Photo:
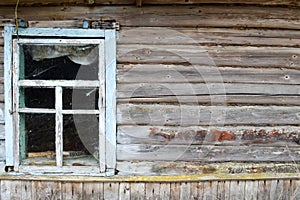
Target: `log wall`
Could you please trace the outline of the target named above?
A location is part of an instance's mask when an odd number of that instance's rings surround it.
[[[81,27],[83,19],[116,19],[121,25],[117,47],[118,52],[117,113],[117,170],[120,175],[153,175],[190,174],[213,172],[220,170],[224,173],[245,173],[254,164],[258,165],[257,170],[269,169],[261,172],[272,172],[273,163],[284,163],[289,167],[276,168],[275,172],[298,172],[300,132],[299,128],[300,116],[299,100],[300,88],[300,10],[295,7],[286,7],[286,5],[300,6],[298,1],[259,1],[249,1],[256,5],[231,5],[219,4],[213,5],[147,6],[139,8],[132,6],[112,6],[100,7],[69,6],[19,7],[19,18],[29,21],[30,27]],[[91,187],[112,187],[108,191],[120,191],[109,195],[147,195],[150,190],[151,196],[162,187],[172,195],[187,196],[202,194],[229,195],[262,195],[261,190],[266,190],[265,194],[270,195],[289,185],[299,183],[280,180],[276,181],[244,181],[153,184],[135,183],[95,184]],[[2,30],[4,25],[14,21],[14,7],[0,7],[0,25]],[[0,137],[1,154],[0,159],[4,162],[4,132],[2,115]],[[0,37],[0,76],[3,76],[3,39]],[[0,79],[0,100],[3,107],[3,78]],[[72,187],[64,183],[50,183],[55,187]],[[217,162],[225,162],[225,168],[217,166],[209,167]],[[86,183],[79,183],[74,185],[82,191]],[[234,193],[226,188],[238,188],[240,192]],[[9,183],[3,180],[1,190],[6,188]],[[38,185],[47,183],[31,182],[21,184]],[[264,6],[256,4],[272,4],[272,2],[280,6]],[[192,186],[204,192],[189,191]],[[288,195],[294,194],[292,189],[285,191]],[[235,169],[236,163],[244,167]],[[239,1],[228,1],[232,3],[243,3]],[[166,195],[158,191],[156,195]],[[211,188],[208,192],[202,188]]]

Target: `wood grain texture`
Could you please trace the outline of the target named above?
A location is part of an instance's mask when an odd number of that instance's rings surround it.
[[[120,44],[118,50],[118,63],[155,64],[175,64],[173,63],[188,65],[200,65],[232,67],[267,67],[290,68],[299,69],[300,63],[300,54],[298,48],[278,47],[270,47],[230,46],[216,47],[212,46],[184,45],[154,45]]]
[[[278,0],[253,0],[249,1],[239,0],[229,0],[231,1],[225,0],[191,0],[187,1],[181,0],[167,0],[169,1],[153,0],[136,1],[132,0],[112,0],[108,1],[104,0],[95,0],[93,4],[94,5],[124,5],[124,4],[141,6],[144,5],[155,5],[160,4],[158,5],[164,4],[162,5],[175,4],[200,4],[211,3],[232,4],[236,3],[238,4],[242,4],[269,5],[275,5],[296,6],[300,6],[299,2],[295,0],[284,0],[286,1]],[[88,1],[80,0],[70,0],[66,1],[66,0],[62,1],[58,0],[49,0],[41,2],[36,0],[24,0],[20,2],[21,7],[22,6],[43,5],[89,5]],[[15,5],[15,2],[13,2],[8,0],[4,0],[2,1],[1,1],[0,5]],[[141,3],[136,3],[136,2],[140,2]]]
[[[295,125],[299,124],[299,115],[300,110],[296,107],[270,106],[225,106],[227,107],[219,106],[202,106],[180,105],[165,105],[157,104],[153,105],[135,104],[119,104],[117,112],[119,125],[139,125],[162,126],[180,126],[207,125],[246,125]]]
[[[283,84],[300,84],[300,70],[280,68],[252,68],[230,67],[219,67],[195,65],[190,66],[182,65],[148,64],[120,64],[118,67],[118,75],[117,80],[119,84],[134,83],[183,83],[187,84],[200,83],[215,83],[219,82],[226,83],[253,83],[276,84],[274,83]]]
[[[201,145],[199,146],[195,145],[191,146],[187,145],[139,145],[131,144],[129,145],[118,145],[118,152],[117,156],[118,160],[123,161],[130,161],[134,160],[145,161],[191,161],[208,162],[206,163],[215,162],[284,162],[288,162],[299,161],[299,148],[291,147],[268,147],[246,146],[211,146],[209,145],[205,146]]]
[[[266,46],[299,47],[299,31],[295,30],[283,30],[261,29],[246,29],[218,28],[186,28],[142,27],[125,27],[121,29],[118,42],[120,44],[171,44],[176,45],[199,44],[205,46],[215,46],[219,45],[226,46],[234,45],[243,46]],[[61,22],[61,26],[65,26],[65,24],[71,24],[71,20],[65,23]],[[55,21],[52,23],[60,23]]]
[[[299,9],[293,8],[270,7],[242,6],[227,6],[221,5],[219,6],[178,6],[174,7],[170,6],[164,7],[149,6],[140,8],[119,6],[117,7],[96,7],[92,8],[88,7],[75,7],[70,6],[66,7],[23,7],[19,8],[20,17],[21,15],[24,20],[66,20],[77,19],[82,21],[82,19],[89,19],[109,16],[109,17],[117,20],[124,27],[128,26],[141,27],[145,26],[148,27],[229,27],[252,28],[276,28],[280,27],[282,29],[299,29]],[[1,7],[0,10],[2,17],[0,24],[13,23],[14,7]],[[85,12],[85,16],[81,14]],[[38,10],[39,15],[36,14]]]

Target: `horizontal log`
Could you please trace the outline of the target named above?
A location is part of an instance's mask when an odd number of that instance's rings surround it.
[[[118,175],[176,175],[180,174],[182,175],[205,174],[215,174],[219,173],[230,174],[249,174],[249,176],[254,175],[257,173],[297,173],[300,166],[292,163],[288,164],[288,163],[283,164],[277,163],[233,163],[229,162],[223,163],[209,163],[205,164],[197,162],[184,162],[180,161],[174,162],[166,161],[146,162],[148,161],[137,161],[133,162],[127,161],[118,161],[117,164],[117,170],[119,171]]]
[[[179,127],[157,126],[118,126],[117,139],[118,144],[162,144],[166,145],[173,144],[183,144],[187,145],[192,144],[205,144],[220,145],[233,146],[244,145],[269,146],[299,146],[300,136],[300,128],[295,126],[273,127],[257,127],[245,126],[213,127],[215,126],[207,127]]]
[[[250,105],[279,105],[298,106],[300,105],[299,96],[278,96],[256,95],[226,95],[210,96],[167,96],[147,98],[138,98],[140,97],[132,98],[126,98],[118,99],[119,103],[153,104],[163,103],[164,104],[201,104],[216,105],[220,104],[233,105],[231,104],[238,105],[245,105],[243,104]],[[0,98],[1,100],[1,95]]]
[[[118,45],[118,54],[117,59],[119,63],[128,63],[169,64],[199,65],[220,66],[230,67],[234,66],[253,67],[267,67],[290,68],[300,68],[300,53],[298,48],[272,47],[238,47],[234,46],[218,47],[209,47],[190,45],[124,45]]]
[[[217,95],[253,95],[276,96],[278,95],[283,96],[299,96],[300,92],[300,86],[298,85],[267,84],[260,84],[226,83],[212,83],[208,82],[204,83],[189,83],[188,81],[184,83],[150,83],[118,84],[118,98],[133,98],[137,97],[142,98],[156,97],[169,96],[191,96],[208,95],[212,97],[211,102],[214,103],[214,98],[219,98],[223,96],[215,97],[213,96]],[[224,99],[224,103],[226,103],[226,96]]]
[[[220,5],[218,6],[159,6],[150,6],[139,8],[132,6],[83,7],[75,6],[61,7],[59,6],[55,7],[21,7],[18,9],[20,17],[21,15],[23,20],[70,20],[75,19],[79,20],[88,19],[98,19],[102,17],[109,17],[118,21],[124,27],[138,27],[142,26],[151,27],[232,27],[253,28],[300,29],[299,9],[295,8],[269,7],[245,6],[228,6]],[[2,16],[2,20],[0,20],[0,24],[7,23],[8,19],[14,19],[14,6],[10,7],[1,7],[0,12]]]
[[[296,162],[300,161],[300,152],[299,147],[268,147],[246,146],[225,146],[203,145],[160,145],[138,144],[119,144],[117,147],[117,160],[120,161],[189,161],[204,162],[208,163],[213,162]]]
[[[121,29],[118,40],[119,44],[174,44],[178,45],[191,44],[198,44],[210,46],[219,45],[236,45],[259,46],[282,46],[299,47],[300,41],[300,32],[295,30],[277,30],[255,29],[249,29],[243,30],[239,29],[219,28],[186,28],[142,27],[126,27]]]
[[[117,107],[117,120],[118,125],[139,125],[162,126],[169,126],[167,125],[175,126],[212,125],[256,125],[254,126],[263,125],[299,125],[300,121],[300,111],[299,107],[269,106],[244,106],[240,107],[236,106],[208,106],[186,105],[169,105],[155,104],[151,105],[141,104],[119,104]]]
[[[253,0],[249,1],[239,0],[229,0],[231,1],[225,0],[191,0],[187,1],[183,0],[170,0],[166,1],[156,0],[144,0],[143,2],[142,0],[142,5],[157,5],[164,4],[162,5],[175,4],[195,4],[210,3],[235,4],[233,3],[251,5],[251,4],[260,5],[281,5],[294,6],[298,6],[300,5],[298,1],[292,0],[284,0],[286,1],[278,0]],[[56,0],[39,1],[35,0],[23,0],[18,4],[21,6],[44,5],[60,5],[64,4],[71,5],[89,5],[88,1],[80,0],[81,1],[75,0],[70,0],[66,1]],[[112,0],[108,1],[102,0],[94,0],[92,5],[126,5],[124,4],[131,5],[135,5],[136,1],[132,0]],[[13,2],[9,0],[1,0],[0,5],[15,5],[15,2]]]
[[[203,66],[195,65],[191,66],[179,65],[147,64],[136,64],[124,65],[120,64],[118,67],[118,83],[194,83],[213,82],[236,83],[269,83],[292,84],[300,84],[300,70],[272,68],[255,68],[223,67]]]
[[[248,1],[242,0],[187,0],[189,1],[183,0],[163,0],[165,1],[159,0],[143,0],[143,5],[154,4],[162,5],[171,4],[193,4],[212,3],[216,3],[227,4],[225,3],[232,4],[236,3],[241,4],[247,4],[266,5],[286,5],[299,6],[300,4],[300,3],[294,0],[283,0],[285,1],[279,0],[252,0]]]

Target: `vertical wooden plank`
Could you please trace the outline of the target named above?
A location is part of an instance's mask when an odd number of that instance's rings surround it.
[[[292,195],[290,199],[292,200],[296,200],[300,199],[300,180],[293,180],[291,184],[291,189]]]
[[[190,182],[181,182],[180,193],[180,200],[184,200],[189,199],[191,195],[190,190],[191,192],[191,186]]]
[[[233,199],[241,199],[241,200],[245,198],[245,181],[231,181],[230,190],[230,198]]]
[[[204,184],[204,188],[203,199],[217,199],[218,197],[217,193],[218,193],[217,187],[218,185],[218,181],[205,181]]]
[[[146,194],[145,187],[146,189],[145,184],[146,183],[131,183],[131,199],[136,200],[141,200],[145,199]]]
[[[12,101],[12,87],[11,83],[12,77],[12,34],[14,27],[12,26],[5,26],[4,29],[4,50],[5,48],[4,55],[4,80],[5,84],[4,85],[5,107],[5,113],[4,111],[5,119],[5,135],[6,165],[9,166],[13,166],[14,164],[14,136],[13,132],[14,128],[13,123],[13,117],[12,112],[13,114]]]
[[[277,199],[280,200],[278,199],[283,199],[284,195],[283,186],[283,180],[277,180],[276,195],[276,199]]]
[[[170,199],[170,183],[162,183],[160,184],[159,195],[159,199],[163,200],[167,200]]]
[[[259,182],[258,180],[258,190],[257,195],[258,193],[257,198],[259,200],[265,200],[266,198],[266,185],[264,180],[260,180]]]
[[[11,198],[11,199],[18,200],[18,199],[22,200],[22,192],[21,181],[17,181],[13,180],[15,181],[10,181]]]
[[[180,197],[180,183],[171,183],[170,186],[170,190],[171,194],[170,195],[170,199],[179,199]]]
[[[256,181],[246,181],[245,184],[246,184],[245,187],[245,199],[257,199],[257,198],[258,182]]]
[[[270,180],[266,180],[265,183],[265,198],[266,200],[270,200],[271,198],[270,194],[271,190],[271,185],[272,181]]]
[[[59,200],[57,199],[62,199],[61,194],[61,185],[59,182],[47,181],[35,181],[34,183],[34,187],[36,190],[36,199],[54,199]]]
[[[277,191],[276,193],[277,185],[277,180],[271,180],[270,189],[270,200],[275,200],[276,199],[277,200]]]
[[[101,188],[100,183],[96,182],[84,182],[83,185],[83,199],[87,199],[94,200],[103,199],[103,183]]]
[[[230,198],[230,190],[231,184],[230,186],[231,182],[229,181],[225,181],[224,188],[224,198],[225,200],[229,200]]]
[[[125,183],[121,182],[119,186],[119,199],[122,200],[129,200],[130,198],[130,185],[129,183]]]
[[[13,69],[12,73],[13,85],[12,93],[13,91],[12,99],[13,97],[13,108],[14,112],[13,113],[14,127],[13,129],[14,133],[13,137],[14,151],[13,159],[14,157],[14,170],[17,171],[19,170],[19,162],[20,154],[19,156],[20,150],[19,142],[20,132],[20,127],[19,112],[18,114],[19,108],[19,89],[18,85],[19,75],[19,56],[20,48],[16,39],[14,39],[13,42]]]
[[[119,183],[104,183],[104,199],[117,199],[119,198],[118,193],[119,195]]]
[[[33,182],[31,181],[22,181],[21,191],[22,193],[22,199],[36,199],[37,190],[33,191]]]
[[[291,184],[291,180],[283,180],[283,199],[290,199],[292,197],[291,188],[292,187]]]
[[[199,187],[199,183],[197,182],[192,182],[191,184],[191,188],[189,189],[191,189],[190,193],[191,197],[189,198],[194,199],[198,199],[198,197],[199,193],[198,195],[199,190],[198,192]]]
[[[105,30],[105,59],[106,81],[106,140],[106,162],[108,168],[112,169],[116,169],[116,53],[116,30]]]
[[[105,79],[106,77],[105,73],[106,69],[105,70],[104,53],[104,46],[103,42],[100,42],[99,47],[99,68],[98,79],[100,84],[99,85],[99,96],[98,100],[99,118],[99,162],[100,172],[105,172],[106,168],[106,112],[105,108],[106,106],[106,86],[105,88],[106,83]]]
[[[225,199],[225,181],[218,181],[217,190],[217,198],[220,199]]]
[[[203,199],[204,189],[204,181],[203,183],[202,181],[198,183],[198,199]]]
[[[1,180],[1,199],[11,199],[11,187],[10,183],[11,185],[10,181],[6,180]]]
[[[65,182],[61,184],[62,192],[62,199],[67,200],[71,200],[82,199],[82,195],[83,191],[82,183],[66,182]]]
[[[157,199],[159,199],[160,195],[159,197],[160,193],[160,184],[158,183],[147,183],[145,187],[146,187],[145,190],[146,199],[152,200]]]
[[[56,118],[55,128],[56,134],[55,133],[56,140],[56,164],[58,167],[62,167],[63,161],[63,124],[62,105],[62,87],[56,87],[55,90],[55,100]]]

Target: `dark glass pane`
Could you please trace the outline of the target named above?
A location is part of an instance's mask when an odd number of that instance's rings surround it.
[[[63,109],[86,109],[93,110],[98,109],[98,101],[99,97],[98,88],[92,88],[88,89],[64,89],[63,92]]]
[[[55,152],[55,114],[20,114],[20,155],[23,160],[21,164],[30,165],[56,165]]]
[[[98,80],[98,46],[96,45],[39,45],[23,45],[23,49],[25,61],[24,72],[24,79],[36,80],[40,79],[41,80]]]
[[[98,115],[64,115],[63,120],[64,125],[63,128],[63,138],[64,160],[63,158],[64,165],[79,166],[85,166],[98,165],[99,155],[98,151],[99,149],[99,134]]]
[[[55,107],[55,90],[52,88],[21,88],[20,93],[21,91],[20,103],[20,107],[33,108],[45,108],[54,109]],[[21,102],[24,101],[23,103]]]

